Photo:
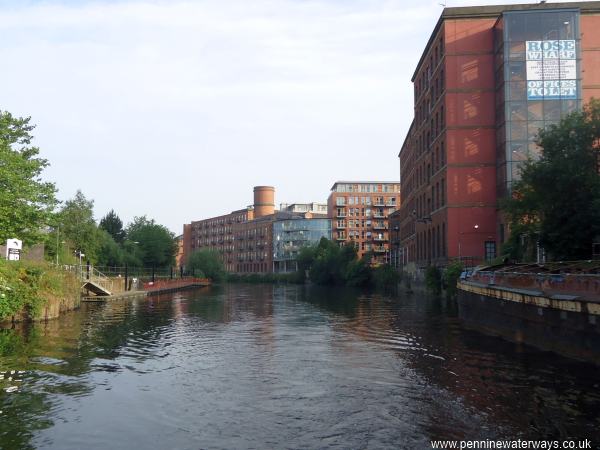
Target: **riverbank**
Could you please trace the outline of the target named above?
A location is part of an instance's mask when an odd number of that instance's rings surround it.
[[[42,262],[8,261],[0,259],[0,326],[20,322],[46,320],[56,318],[63,312],[78,308],[80,304],[80,286],[75,274],[64,271]]]
[[[547,350],[573,358],[594,363],[600,365],[600,302],[575,295],[546,293],[536,289],[524,289],[464,280],[458,283],[458,295],[459,315],[466,326],[490,334],[498,335],[510,341],[528,344],[543,350]]]

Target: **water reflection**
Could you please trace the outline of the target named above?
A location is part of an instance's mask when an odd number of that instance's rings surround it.
[[[429,439],[558,438],[591,438],[600,443],[599,369],[463,329],[458,321],[455,303],[419,295],[399,297],[342,289],[299,286],[230,285],[180,294],[88,305],[55,321],[26,328],[0,331],[0,370],[25,370],[17,392],[0,394],[0,448],[129,448],[134,441],[139,448],[244,448],[317,447],[346,448],[429,447]]]

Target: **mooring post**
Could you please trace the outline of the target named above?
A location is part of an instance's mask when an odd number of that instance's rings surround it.
[[[89,280],[90,278],[90,262],[91,261],[87,260],[86,265],[86,279]]]

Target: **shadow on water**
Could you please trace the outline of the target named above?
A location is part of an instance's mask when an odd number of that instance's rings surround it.
[[[478,412],[505,431],[500,434],[508,438],[551,439],[589,439],[600,444],[600,367],[579,362],[521,344],[514,344],[499,338],[465,329],[458,318],[458,308],[455,301],[425,294],[384,295],[374,292],[347,289],[310,287],[300,291],[298,298],[328,313],[345,316],[344,327],[355,335],[378,344],[394,352],[425,378],[430,385],[442,388],[467,406],[474,414]],[[447,439],[447,434],[440,434],[437,426],[428,429],[431,439]]]

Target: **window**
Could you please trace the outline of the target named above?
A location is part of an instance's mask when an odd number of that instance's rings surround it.
[[[485,241],[485,259],[488,263],[489,262],[496,258],[496,242],[494,241]]]

